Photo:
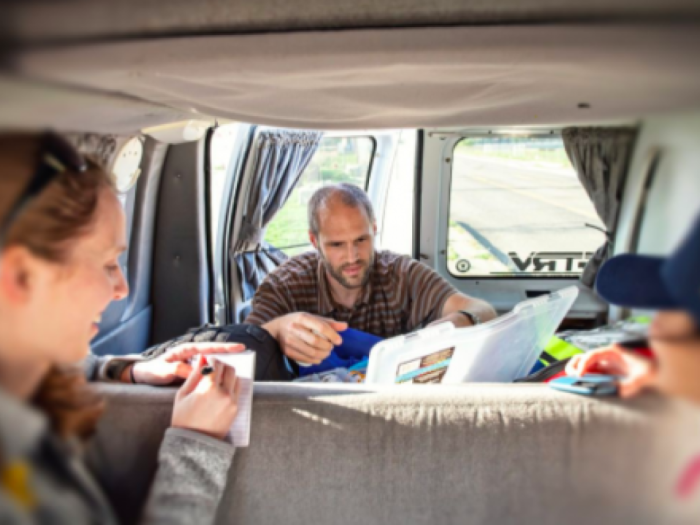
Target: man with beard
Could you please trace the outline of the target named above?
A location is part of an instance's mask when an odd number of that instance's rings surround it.
[[[301,254],[287,261],[268,276],[258,289],[253,300],[252,311],[244,323],[261,326],[278,342],[283,353],[290,359],[302,364],[318,364],[328,357],[334,347],[342,343],[342,331],[349,327],[386,338],[407,333],[430,324],[449,321],[458,327],[467,327],[496,318],[496,313],[488,303],[462,294],[430,268],[408,257],[385,251],[375,251],[376,220],[370,200],[364,191],[350,184],[338,184],[318,189],[308,202],[309,238],[316,251]]]

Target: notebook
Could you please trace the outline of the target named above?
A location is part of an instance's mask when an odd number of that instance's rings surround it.
[[[238,413],[226,438],[237,448],[247,447],[249,445],[251,420],[255,364],[255,352],[249,350],[241,353],[233,354],[216,354],[207,356],[207,361],[218,361],[224,364],[235,368],[240,387],[238,403]]]

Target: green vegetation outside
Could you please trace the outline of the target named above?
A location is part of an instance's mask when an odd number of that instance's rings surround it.
[[[325,185],[347,181],[364,189],[373,151],[373,143],[371,139],[362,137],[350,138],[338,138],[330,137],[323,139],[316,154],[305,170],[287,202],[268,226],[264,241],[280,249],[290,256],[309,250],[307,208],[308,201],[315,190]]]
[[[560,138],[545,138],[538,140],[519,138],[498,139],[492,138],[468,138],[459,142],[455,148],[456,155],[460,153],[487,158],[497,158],[534,163],[564,169],[572,169],[571,163],[564,149]]]

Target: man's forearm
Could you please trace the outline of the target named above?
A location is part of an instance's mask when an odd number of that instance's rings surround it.
[[[449,317],[461,311],[467,311],[479,318],[480,322],[486,322],[496,318],[497,314],[494,308],[489,304],[482,300],[470,297],[457,293],[448,298],[443,307],[441,318]],[[467,326],[471,325],[466,316],[462,315],[466,322],[460,326]]]
[[[465,310],[473,313],[479,316],[480,320],[483,322],[491,321],[497,317],[497,313],[493,307],[488,303],[482,300],[478,299],[471,298],[470,302],[465,308],[461,308],[458,310]]]

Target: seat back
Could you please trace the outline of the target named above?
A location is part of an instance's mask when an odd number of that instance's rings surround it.
[[[700,493],[691,503],[676,500],[672,490],[684,466],[699,452],[700,416],[687,406],[651,396],[627,402],[562,394],[541,385],[487,385],[378,387],[257,383],[254,403],[251,446],[237,451],[226,492],[220,506],[218,522],[240,525],[274,523],[306,525],[310,523],[363,524],[592,524],[695,523],[700,507]],[[157,449],[170,417],[173,389],[102,385],[110,407],[101,424],[92,456],[99,461],[101,478],[115,506],[127,523],[133,521],[145,498],[156,464]]]

